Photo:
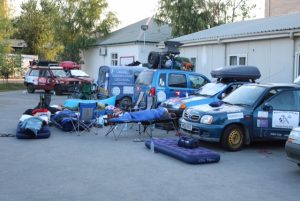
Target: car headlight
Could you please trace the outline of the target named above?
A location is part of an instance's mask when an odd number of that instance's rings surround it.
[[[300,144],[300,132],[298,131],[292,130],[289,135],[288,139],[288,143],[289,142]]]
[[[200,123],[207,124],[212,124],[213,120],[213,117],[210,115],[203,115],[200,120]]]

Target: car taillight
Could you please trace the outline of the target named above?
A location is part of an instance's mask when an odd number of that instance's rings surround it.
[[[155,91],[155,87],[151,87],[150,90],[149,94],[151,95],[149,96],[154,96],[156,92]]]

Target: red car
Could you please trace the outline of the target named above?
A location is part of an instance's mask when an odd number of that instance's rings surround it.
[[[72,92],[74,88],[75,85],[80,85],[84,83],[91,83],[91,81],[84,79],[83,79],[76,77],[72,77],[69,75],[67,73],[62,67],[54,66],[36,66],[29,68],[29,69],[25,76],[24,84],[26,85],[28,93],[33,93],[37,89],[41,89],[46,91],[47,92],[54,90],[57,95],[59,95],[65,92]]]

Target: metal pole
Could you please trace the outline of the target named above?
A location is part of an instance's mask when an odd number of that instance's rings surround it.
[[[145,49],[145,32],[147,31],[144,31],[144,51]]]

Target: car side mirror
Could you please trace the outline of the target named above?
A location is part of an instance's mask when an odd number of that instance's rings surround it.
[[[262,109],[265,111],[272,111],[273,109],[273,107],[268,103],[264,103]]]

